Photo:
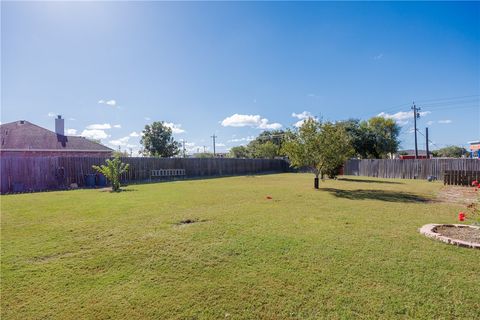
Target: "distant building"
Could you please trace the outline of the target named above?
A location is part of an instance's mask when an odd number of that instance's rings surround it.
[[[405,160],[410,159],[415,159],[415,150],[413,149],[409,149],[405,150],[402,150],[395,154],[394,158],[399,159]],[[427,159],[426,152],[426,150],[418,150],[418,155],[417,159]]]
[[[469,144],[470,156],[473,158],[480,158],[480,140],[470,141]]]
[[[99,143],[77,136],[68,136],[64,135],[64,120],[59,115],[55,120],[55,132],[49,130],[36,125],[24,120],[17,121],[0,125],[0,155],[3,156],[64,156],[87,157],[108,157],[112,155],[113,150]]]

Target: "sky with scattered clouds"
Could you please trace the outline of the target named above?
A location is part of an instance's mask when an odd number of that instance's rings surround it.
[[[421,108],[418,126],[421,131],[428,125],[431,139],[438,146],[453,144],[463,145],[480,137],[480,3],[414,2],[409,3],[281,2],[277,3],[159,2],[2,2],[1,18],[2,64],[1,123],[24,119],[50,129],[54,129],[54,116],[64,115],[66,133],[100,140],[109,147],[138,151],[143,126],[154,121],[164,121],[178,140],[184,140],[188,152],[212,151],[212,135],[217,136],[217,150],[226,151],[233,146],[246,144],[264,130],[296,128],[309,116],[333,121],[351,118],[365,119],[378,115],[394,119],[402,128],[402,148],[411,148],[413,144],[411,105],[413,101]]]

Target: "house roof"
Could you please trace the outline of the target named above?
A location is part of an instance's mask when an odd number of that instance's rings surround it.
[[[13,122],[0,125],[0,138],[1,136],[0,147],[0,151],[71,151],[94,152],[112,152],[113,150],[99,143],[87,139],[83,137],[73,136],[66,136],[57,134],[49,130],[36,125],[24,120]]]

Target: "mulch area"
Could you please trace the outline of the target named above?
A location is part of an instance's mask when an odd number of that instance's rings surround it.
[[[465,241],[476,243],[480,243],[480,229],[473,228],[467,227],[462,227],[442,225],[435,228],[435,232],[443,236],[448,237],[454,239]]]

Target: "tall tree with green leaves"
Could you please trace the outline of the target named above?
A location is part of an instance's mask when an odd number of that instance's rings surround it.
[[[307,167],[315,174],[314,187],[318,190],[319,176],[329,175],[334,177],[337,169],[354,153],[348,133],[343,125],[330,122],[323,122],[310,118],[305,121],[297,131],[291,131],[287,132],[285,142],[283,143],[282,152],[288,156],[291,166],[297,168]]]
[[[368,120],[368,129],[374,137],[374,154],[376,158],[387,158],[391,154],[397,152],[400,144],[398,137],[400,132],[400,128],[396,122],[392,119],[381,117],[374,117]]]
[[[146,125],[142,133],[142,137],[140,142],[143,146],[142,154],[146,156],[161,157],[172,157],[179,154],[180,150],[180,143],[175,140],[172,135],[172,129],[169,127],[163,122],[154,122],[150,125]]]
[[[357,119],[352,119],[341,122],[349,136],[353,147],[355,151],[355,155],[360,158],[386,158],[391,154],[397,152],[400,144],[399,138],[400,128],[396,122],[392,119],[388,119],[383,117],[374,117],[366,121],[361,121]]]
[[[129,164],[122,163],[119,155],[117,155],[112,159],[106,159],[106,165],[102,165],[98,166],[94,165],[91,167],[97,171],[102,174],[111,182],[112,186],[112,191],[120,191],[120,179],[122,174],[128,171],[129,167]]]
[[[461,157],[467,153],[466,149],[462,147],[452,145],[433,151],[432,152],[433,156],[438,157],[461,158],[459,157]]]
[[[232,147],[229,152],[229,157],[234,158],[251,158],[250,153],[247,147],[245,146],[234,146],[236,147]]]
[[[248,151],[248,156],[252,158],[268,158],[272,159],[281,155],[280,151],[282,144],[284,140],[285,131],[281,130],[272,130],[270,131],[264,131],[258,135],[255,139],[250,142],[246,147]]]

